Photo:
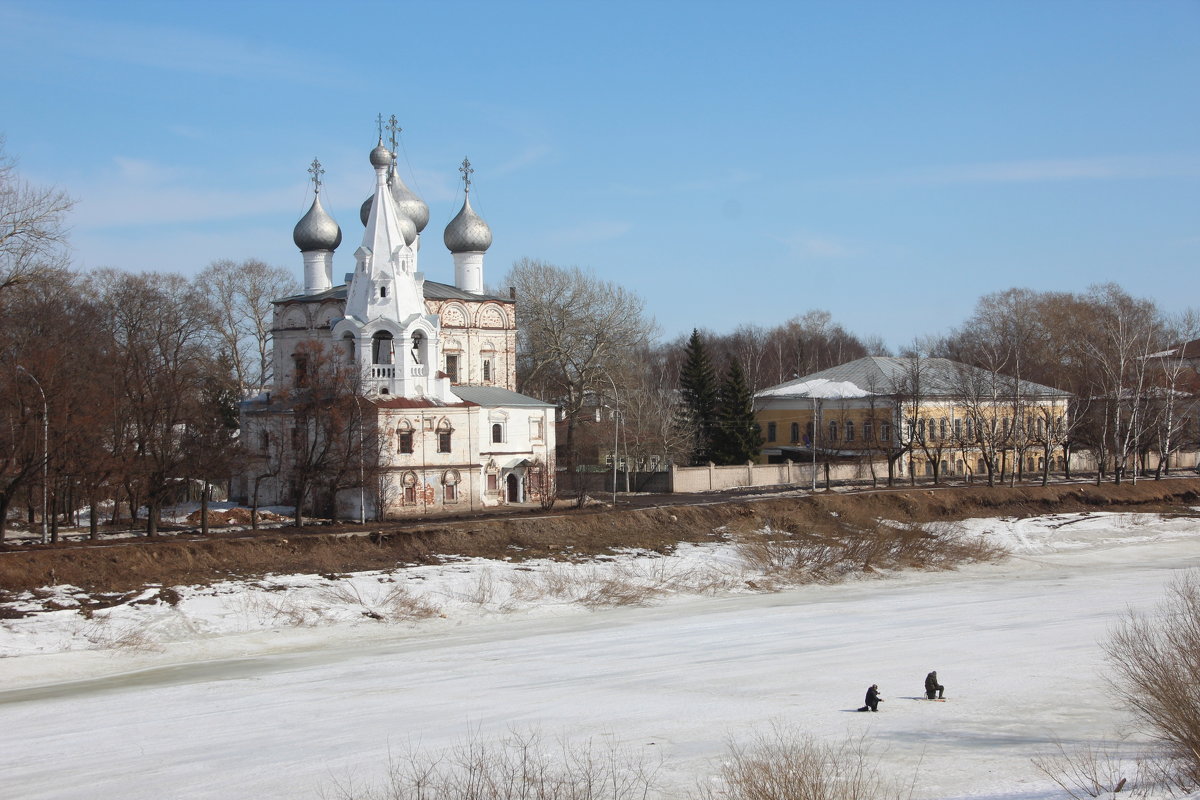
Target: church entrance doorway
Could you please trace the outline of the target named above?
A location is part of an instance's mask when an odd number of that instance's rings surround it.
[[[519,483],[519,479],[515,473],[509,473],[506,478],[507,498],[508,502],[512,503],[516,503],[520,502]]]

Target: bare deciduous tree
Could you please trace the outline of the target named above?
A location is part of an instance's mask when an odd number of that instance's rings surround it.
[[[519,390],[560,406],[566,422],[566,435],[563,443],[567,470],[571,471],[576,464],[575,435],[580,415],[592,396],[599,394],[653,336],[655,325],[646,315],[643,299],[623,287],[599,279],[578,268],[562,268],[536,260],[524,259],[515,263],[505,280],[516,291],[517,311],[521,324],[518,342]]]
[[[234,380],[244,394],[250,394],[268,385],[271,380],[271,351],[270,330],[273,300],[300,292],[300,286],[287,269],[270,266],[259,260],[249,259],[241,262],[226,260],[216,261],[197,276],[197,283],[208,291],[216,310],[216,328],[222,355],[227,361]]]
[[[32,185],[17,174],[14,163],[4,154],[4,139],[0,136],[0,291],[21,283],[40,271],[65,266],[65,215],[73,207],[73,201],[63,192],[57,189]]]
[[[1113,672],[1112,681],[1117,694],[1143,727],[1163,745],[1187,788],[1200,787],[1200,696],[1197,692],[1200,680],[1200,577],[1194,571],[1173,583],[1157,614],[1148,616],[1131,613],[1116,627],[1103,647]]]
[[[203,395],[219,378],[218,366],[212,356],[213,309],[204,293],[177,275],[150,273],[135,275],[107,270],[95,274],[96,289],[106,312],[123,414],[128,423],[124,455],[127,482],[139,484],[147,506],[147,535],[158,534],[160,510],[172,491],[187,474],[191,455],[184,434],[204,416]]]

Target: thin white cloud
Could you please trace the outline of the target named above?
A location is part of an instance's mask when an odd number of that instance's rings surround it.
[[[295,211],[305,191],[302,184],[297,183],[253,191],[218,189],[202,185],[198,176],[180,168],[165,166],[143,159],[115,157],[111,169],[105,170],[93,180],[72,182],[71,194],[78,201],[70,219],[75,229],[100,229],[129,226],[142,226],[181,223],[193,224],[216,220],[236,219],[259,214]]]
[[[543,161],[552,154],[553,150],[549,145],[542,143],[531,143],[520,152],[490,170],[496,176],[508,175]]]
[[[800,232],[780,239],[792,252],[795,257],[807,260],[823,260],[848,258],[857,255],[858,249],[847,243],[833,238],[815,235],[804,232]]]
[[[906,183],[939,184],[994,183],[1018,183],[1064,181],[1119,180],[1171,177],[1200,177],[1200,156],[1157,157],[1110,157],[1063,159],[1041,159],[934,166],[888,176],[883,179]]]
[[[761,180],[761,173],[735,167],[731,167],[714,173],[705,173],[695,179],[679,182],[664,182],[648,184],[615,183],[610,185],[611,190],[618,194],[635,197],[653,197],[727,191],[734,186],[740,186]]]
[[[158,69],[238,78],[252,77],[308,83],[333,84],[337,79],[329,73],[328,65],[316,65],[310,50],[286,49],[266,45],[249,35],[245,37],[220,36],[167,26],[111,21],[101,16],[57,15],[35,12],[29,7],[6,6],[0,9],[0,28],[5,29],[5,42],[35,45],[45,56],[57,51],[66,56],[131,64]],[[93,8],[102,13],[104,6],[97,3]]]
[[[629,232],[633,226],[629,222],[613,220],[594,220],[569,228],[561,229],[549,233],[546,238],[550,242],[557,245],[570,245],[589,244],[617,239]]]

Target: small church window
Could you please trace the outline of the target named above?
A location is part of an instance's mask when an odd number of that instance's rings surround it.
[[[494,423],[491,427],[491,439],[493,443],[501,443],[504,441],[503,432],[503,425],[500,423]]]
[[[482,380],[486,383],[490,383],[492,380],[492,361],[488,358],[484,358],[482,364]]]
[[[413,431],[410,429],[401,429],[397,431],[397,452],[404,454],[411,454],[414,452],[413,445]]]
[[[380,286],[380,297],[382,298],[386,298],[387,296],[387,287],[385,286]]]
[[[295,387],[300,388],[306,387],[308,383],[307,366],[307,359],[301,355],[294,358],[294,383]]]

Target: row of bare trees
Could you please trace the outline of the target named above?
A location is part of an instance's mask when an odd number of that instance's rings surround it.
[[[78,509],[89,508],[91,532],[96,535],[102,506],[117,518],[123,504],[133,518],[145,507],[147,533],[157,533],[163,504],[198,483],[202,500],[210,483],[227,481],[237,457],[237,401],[270,381],[269,333],[272,298],[298,290],[287,272],[255,261],[215,263],[193,280],[162,273],[132,274],[109,268],[86,274],[70,272],[65,230],[71,200],[63,192],[28,184],[0,149],[0,317],[6,322],[0,329],[0,540],[12,509],[23,508],[31,522],[40,515],[48,538],[56,538],[59,522],[73,519]]]
[[[894,444],[880,445],[890,465],[907,454],[911,461],[931,464],[935,480],[947,457],[963,459],[969,473],[985,473],[989,483],[1025,479],[1031,462],[1045,481],[1052,464],[1069,465],[1072,449],[1086,449],[1094,455],[1100,481],[1109,476],[1118,481],[1151,467],[1158,476],[1181,448],[1197,446],[1197,354],[1181,347],[1200,336],[1200,319],[1192,312],[1168,318],[1151,301],[1134,296],[1115,284],[1102,284],[1078,293],[1013,289],[983,296],[965,324],[945,335],[921,339],[899,354],[913,357],[910,379],[877,390],[911,406]],[[560,405],[565,420],[564,465],[585,462],[589,451],[607,451],[619,408],[624,452],[637,464],[654,457],[686,464],[694,449],[693,435],[679,426],[680,374],[688,344],[687,337],[657,344],[640,297],[581,271],[527,260],[517,263],[507,280],[517,291],[521,335],[518,373],[522,390]],[[834,322],[829,313],[814,309],[770,329],[749,323],[723,334],[702,329],[698,332],[718,374],[736,362],[752,392],[861,357],[892,355],[879,339],[861,339]],[[959,419],[949,435],[939,436],[924,426],[922,371],[937,356],[966,366],[938,379],[958,397]],[[1042,386],[1070,394],[1069,409],[1047,401]]]
[[[1023,381],[1052,386],[1072,394],[1072,406],[1063,430],[1053,428],[1053,435],[1062,439],[1067,448],[1086,448],[1095,455],[1099,481],[1109,474],[1117,482],[1147,470],[1153,453],[1155,475],[1170,469],[1173,456],[1183,447],[1196,446],[1196,401],[1200,387],[1194,357],[1183,345],[1200,337],[1200,318],[1192,311],[1172,316],[1163,314],[1152,301],[1136,297],[1114,284],[1101,284],[1080,293],[1012,289],[981,298],[974,313],[962,327],[943,338],[924,343],[929,353],[968,363],[1007,379],[999,384],[1019,404],[1008,416],[1017,419],[1036,413],[1023,402]]]

